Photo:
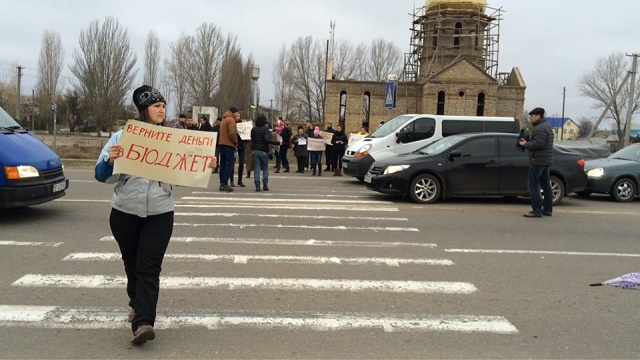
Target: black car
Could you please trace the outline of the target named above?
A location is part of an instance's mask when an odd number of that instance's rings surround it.
[[[603,159],[587,160],[585,166],[585,170],[588,177],[588,182],[586,190],[578,193],[578,195],[587,196],[593,193],[600,193],[609,194],[612,199],[618,202],[629,202],[634,200],[636,196],[640,194],[640,144],[633,144]]]
[[[528,153],[516,147],[518,135],[499,133],[475,133],[454,135],[438,140],[415,152],[403,155],[390,157],[373,163],[365,177],[365,184],[368,189],[391,195],[408,196],[417,203],[432,203],[441,198],[463,196],[530,196],[527,185],[528,175]],[[587,182],[582,155],[561,151],[554,148],[553,163],[550,169],[554,203],[559,203],[565,195],[573,192],[585,190]]]

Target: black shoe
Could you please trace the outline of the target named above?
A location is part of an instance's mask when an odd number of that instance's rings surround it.
[[[328,167],[327,166],[324,170],[326,173],[326,171],[330,171],[332,170]]]
[[[322,172],[320,171],[318,171],[318,175],[316,176],[321,176]]]
[[[220,191],[233,192],[233,189],[229,186],[225,184],[221,185],[219,189]]]
[[[269,191],[269,190],[268,186],[264,185],[266,186],[263,186],[263,191]]]
[[[240,187],[244,187],[246,186],[242,183],[241,183],[236,184]]]
[[[537,214],[532,211],[524,214],[523,215],[524,217],[533,218],[541,218],[542,216],[542,214]]]
[[[283,171],[285,173],[289,173],[290,172],[288,168]]]
[[[542,215],[552,217],[552,213],[548,212],[542,212]]]
[[[301,170],[297,170],[296,173],[303,173],[303,171]]]
[[[256,187],[256,192],[260,192],[262,190],[258,187]]]
[[[278,169],[274,171],[274,173],[278,173],[281,171]]]
[[[312,173],[312,176],[315,176],[316,174],[316,173],[314,170]]]
[[[232,181],[230,184],[230,187],[235,187],[234,183]]]

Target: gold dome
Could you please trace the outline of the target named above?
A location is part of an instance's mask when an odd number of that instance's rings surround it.
[[[446,10],[454,10],[475,11],[484,13],[486,9],[487,4],[487,0],[426,0],[427,11]]]

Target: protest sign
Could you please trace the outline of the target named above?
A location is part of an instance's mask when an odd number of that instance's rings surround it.
[[[310,151],[325,151],[326,147],[326,144],[324,139],[320,139],[310,138],[308,140],[307,150]]]
[[[331,141],[333,137],[334,134],[330,132],[320,131],[320,137],[321,135],[324,139],[326,144],[328,145],[332,145]]]
[[[239,135],[241,140],[251,140],[251,130],[253,127],[253,123],[251,122],[241,122],[236,124],[237,128],[237,131]]]
[[[208,166],[214,156],[217,134],[209,132],[178,129],[158,126],[135,120],[129,120],[125,125],[121,136],[118,142],[122,147],[123,152],[114,164],[114,174],[128,174],[171,184],[198,187],[207,187],[212,171]]]
[[[366,137],[368,135],[364,135],[354,134],[353,133],[349,135],[348,145],[351,145],[356,142]]]

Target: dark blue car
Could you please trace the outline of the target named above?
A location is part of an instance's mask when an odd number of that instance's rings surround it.
[[[64,196],[69,183],[64,174],[62,162],[59,156],[55,153],[33,134],[21,126],[0,107],[0,209],[25,207],[44,203]]]

